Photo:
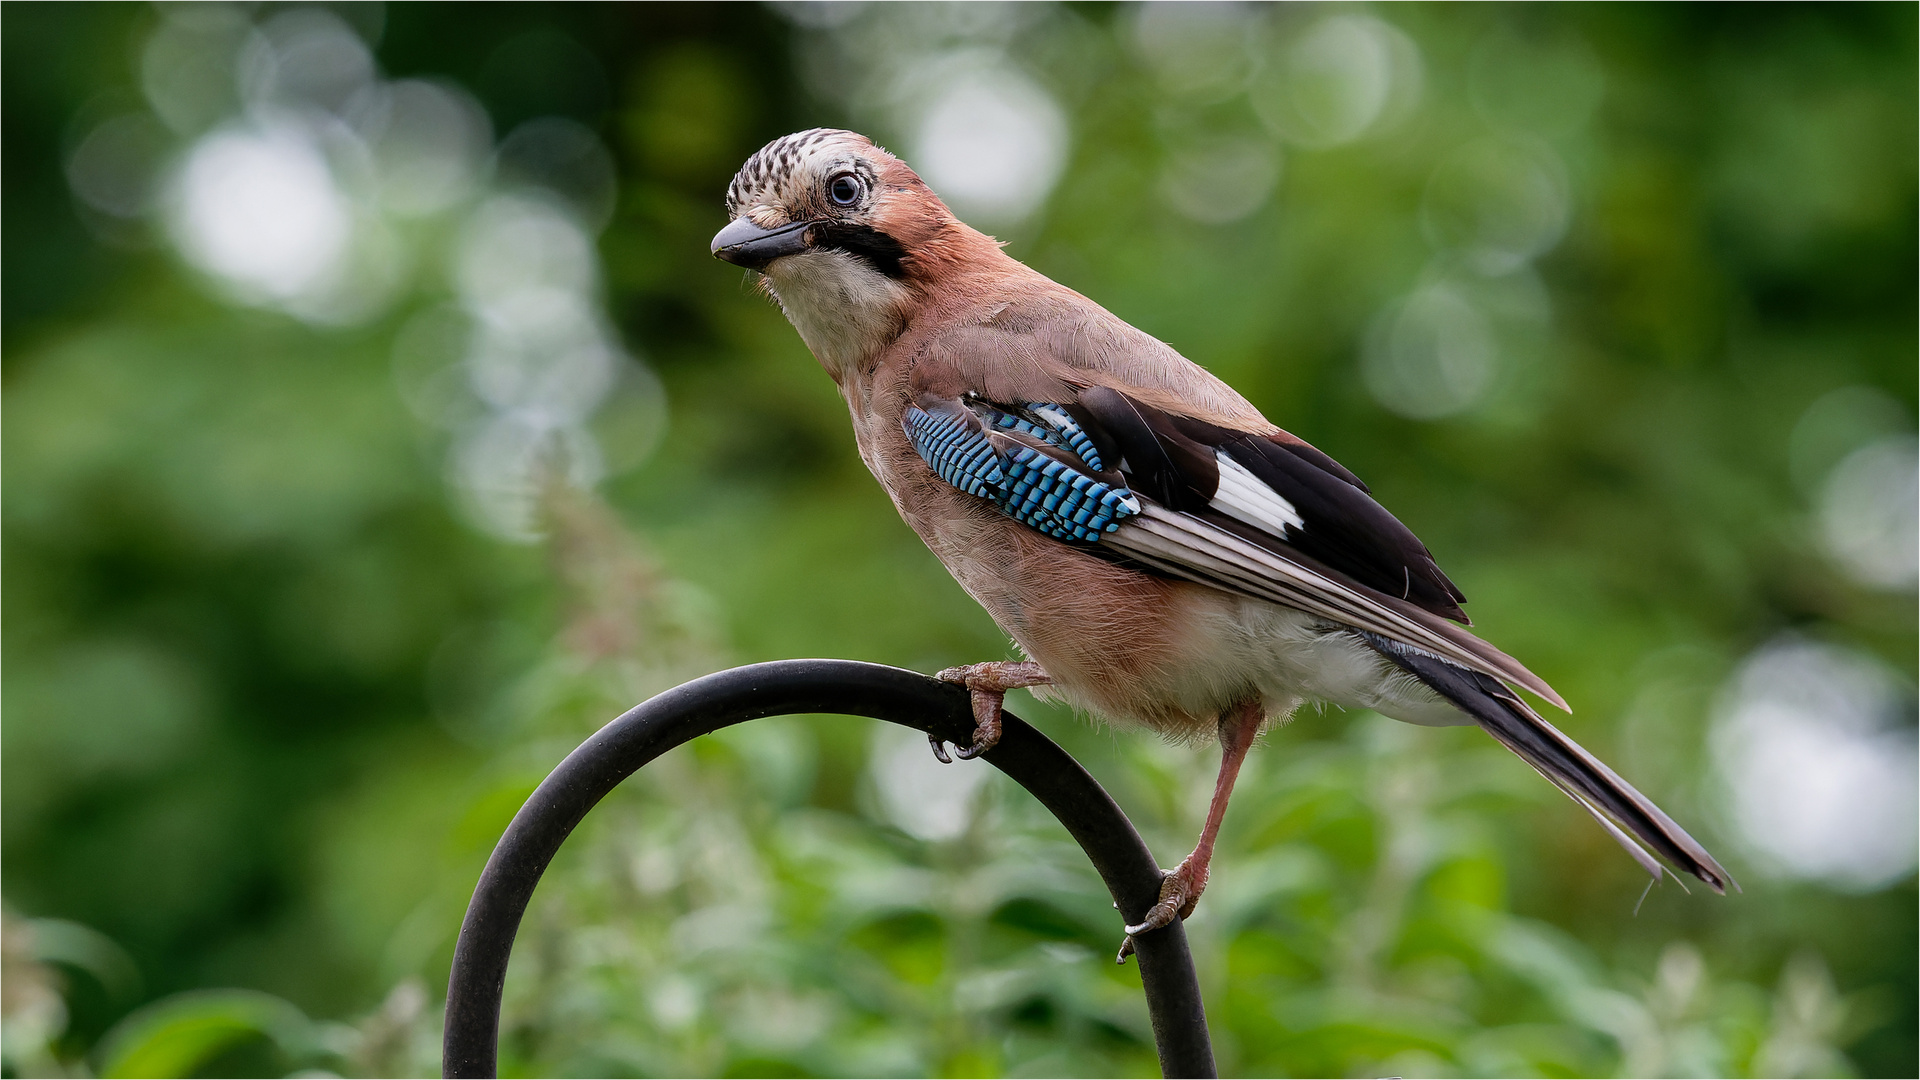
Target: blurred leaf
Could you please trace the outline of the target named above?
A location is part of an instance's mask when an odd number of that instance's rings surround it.
[[[280,998],[255,991],[233,989],[184,992],[151,1004],[128,1016],[103,1039],[98,1054],[102,1077],[189,1077],[222,1052],[249,1038],[264,1037],[278,1047],[289,1061],[298,1063],[313,1053],[316,1045],[312,1024],[299,1009]]]

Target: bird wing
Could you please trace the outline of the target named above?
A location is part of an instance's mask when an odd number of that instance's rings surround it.
[[[940,478],[1049,536],[1154,572],[1274,602],[1396,641],[1532,691],[1564,709],[1564,700],[1523,665],[1452,623],[1464,599],[1409,530],[1371,499],[1357,479],[1320,452],[1284,433],[1256,434],[1160,409],[1111,387],[1082,385],[1050,400],[997,400],[986,393],[922,391],[902,419],[906,438]]]

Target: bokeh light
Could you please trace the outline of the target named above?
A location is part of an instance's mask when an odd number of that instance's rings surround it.
[[[1275,134],[1300,145],[1316,148],[1339,146],[1365,136],[1376,127],[1390,128],[1417,106],[1422,84],[1422,68],[1418,47],[1402,33],[1379,19],[1358,15],[1336,15],[1323,18],[1288,43],[1252,91],[1253,108]]]
[[[1205,102],[1225,100],[1243,91],[1259,65],[1260,14],[1254,5],[1226,2],[1149,2],[1130,9],[1133,43],[1161,87],[1176,100]]]
[[[1562,238],[1570,219],[1570,194],[1564,168],[1551,149],[1541,144],[1509,139],[1485,139],[1463,146],[1441,164],[1429,181],[1423,204],[1423,223],[1430,241],[1440,250],[1456,253],[1478,272],[1489,275],[1508,273],[1550,250]]]
[[[1018,223],[1042,204],[1058,179],[1065,160],[1067,136],[1065,117],[1044,89],[1015,70],[970,64],[963,60],[940,79],[915,127],[910,154],[929,183],[963,216],[980,220],[990,228],[994,222]]]
[[[325,155],[299,124],[270,122],[261,126],[225,128],[201,138],[187,155],[177,177],[171,217],[174,234],[186,258],[247,294],[266,302],[291,301],[323,290],[335,280],[345,262],[353,228],[353,208],[335,182]]]
[[[532,189],[561,197],[580,227],[597,234],[612,218],[617,194],[617,180],[614,163],[597,136],[582,124],[564,117],[536,118],[517,127],[503,139],[496,153],[495,179],[504,189]]]
[[[87,133],[68,159],[67,179],[75,194],[93,209],[121,218],[136,218],[153,210],[159,174],[172,148],[170,135],[148,114],[121,114],[106,120]]]
[[[1855,384],[1829,390],[1810,403],[1795,422],[1788,441],[1789,468],[1793,482],[1805,493],[1815,493],[1837,465],[1849,455],[1871,443],[1913,431],[1914,423],[1910,410],[1881,388]]]
[[[250,106],[314,107],[337,115],[375,79],[375,64],[366,43],[338,15],[321,8],[296,7],[267,17],[248,38],[236,62],[242,96]]]
[[[1426,286],[1380,317],[1369,337],[1362,369],[1368,387],[1383,405],[1407,417],[1431,419],[1457,414],[1479,403],[1491,388],[1501,358],[1494,328],[1459,286],[1442,282]]]
[[[1206,224],[1226,224],[1244,219],[1264,206],[1279,182],[1282,160],[1278,148],[1258,139],[1223,137],[1199,140],[1176,139],[1161,174],[1160,193],[1168,205],[1184,217]]]
[[[876,729],[869,763],[869,775],[886,817],[910,834],[929,841],[951,840],[961,835],[975,818],[974,801],[990,774],[982,763],[968,762],[958,768],[942,767],[929,751],[924,734],[887,724]]]
[[[1920,533],[1915,530],[1920,513],[1920,474],[1917,470],[1920,448],[1912,436],[1897,436],[1874,442],[1852,453],[1834,468],[1821,493],[1819,507],[1820,534],[1828,551],[1850,576],[1871,587],[1892,590],[1912,590],[1920,569]]]
[[[1912,693],[1872,658],[1845,648],[1787,637],[1766,646],[1744,661],[1723,692],[1711,738],[1729,794],[1730,810],[1745,842],[1779,874],[1825,881],[1846,889],[1875,890],[1914,872],[1920,829],[1915,810],[1920,801],[1920,749],[1914,740]]]
[[[192,136],[234,113],[241,106],[237,64],[253,30],[249,17],[238,5],[219,3],[161,5],[162,20],[145,41],[141,50],[141,88],[156,115],[177,133]]]
[[[380,207],[399,218],[429,216],[445,210],[467,198],[481,179],[491,141],[490,122],[483,108],[460,88],[429,80],[399,80],[371,87],[351,104],[351,119],[372,153]]]
[[[562,478],[577,487],[591,487],[602,475],[603,463],[594,440],[584,425],[610,391],[625,358],[594,305],[599,286],[597,258],[590,238],[573,217],[550,201],[500,195],[476,210],[463,235],[456,272],[463,305],[474,322],[465,363],[471,391],[486,407],[487,413],[462,425],[455,450],[454,476],[480,521],[500,535],[531,541],[540,535],[541,498],[550,478]]]

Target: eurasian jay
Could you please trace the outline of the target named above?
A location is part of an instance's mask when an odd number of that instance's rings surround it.
[[[756,272],[848,403],[860,455],[907,523],[1030,660],[950,668],[939,676],[970,688],[977,726],[963,759],[987,752],[997,740],[1005,691],[1031,686],[1108,720],[1141,724],[1178,739],[1217,735],[1224,751],[1206,821],[1194,851],[1164,878],[1159,902],[1127,938],[1189,915],[1207,883],[1211,854],[1239,768],[1258,731],[1312,700],[1425,725],[1477,724],[1590,812],[1657,881],[1663,868],[1647,848],[1721,893],[1732,881],[1715,859],[1648,799],[1536,713],[1515,688],[1567,709],[1560,695],[1521,664],[1465,630],[1464,597],[1408,528],[1371,498],[1366,484],[1323,452],[1279,428],[1219,378],[1089,300],[1006,255],[999,242],[963,224],[905,163],[854,132],[818,128],[777,139],[749,157],[727,190],[730,223],[711,242],[716,257]]]

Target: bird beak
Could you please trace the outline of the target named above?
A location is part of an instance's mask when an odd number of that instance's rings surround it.
[[[811,247],[807,233],[811,222],[802,221],[773,230],[764,229],[745,217],[733,221],[716,235],[711,242],[711,253],[719,259],[751,270],[761,270],[777,258],[806,251]]]

